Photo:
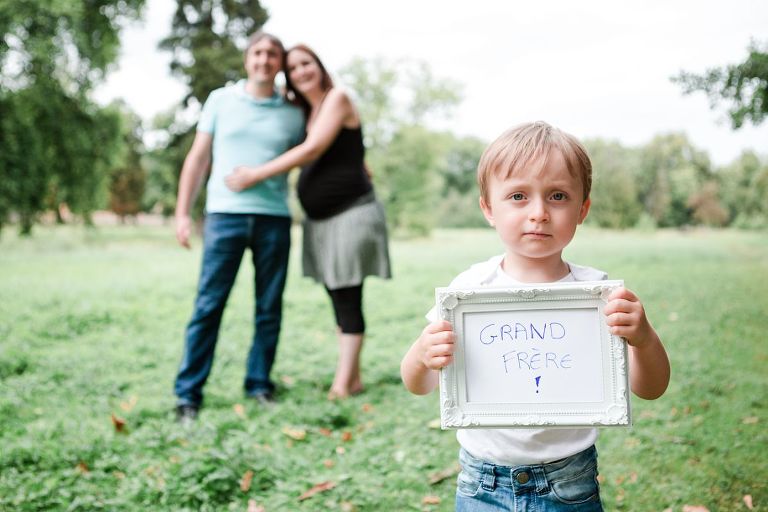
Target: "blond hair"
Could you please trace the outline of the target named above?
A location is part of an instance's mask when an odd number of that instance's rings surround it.
[[[590,194],[592,177],[592,165],[585,149],[575,137],[542,121],[536,121],[519,125],[508,130],[501,135],[486,148],[478,164],[477,179],[481,196],[487,202],[489,198],[489,182],[492,175],[505,179],[531,164],[538,163],[543,166],[553,150],[559,151],[562,156],[571,175],[580,179],[583,189],[583,200],[587,200]]]

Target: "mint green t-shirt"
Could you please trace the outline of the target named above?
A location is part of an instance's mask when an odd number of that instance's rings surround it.
[[[227,188],[223,179],[241,165],[255,166],[273,159],[299,143],[304,137],[305,120],[300,109],[288,103],[278,93],[269,98],[255,98],[245,91],[245,80],[241,80],[235,84],[212,91],[204,105],[196,130],[213,135],[212,152],[212,168],[207,187],[206,211],[210,213],[253,213],[280,216],[290,216],[287,200],[287,173],[280,174],[241,192],[234,192]]]

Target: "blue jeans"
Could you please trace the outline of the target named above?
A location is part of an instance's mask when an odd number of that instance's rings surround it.
[[[475,458],[464,450],[460,449],[460,461],[461,471],[457,479],[456,510],[463,512],[489,512],[493,511],[536,512],[562,511],[573,512],[602,512],[597,475],[597,450],[593,447],[562,460],[540,465],[527,465],[511,467],[494,465]]]
[[[256,301],[253,340],[247,362],[244,386],[247,395],[275,390],[269,376],[275,357],[282,316],[282,297],[287,274],[290,244],[290,218],[266,215],[212,213],[205,219],[203,259],[194,311],[186,330],[184,353],[175,384],[175,392],[179,404],[201,405],[203,398],[203,387],[210,373],[223,312],[246,248],[251,250],[254,268]]]

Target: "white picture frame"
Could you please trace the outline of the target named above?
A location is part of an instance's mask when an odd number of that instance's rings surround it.
[[[604,280],[530,285],[507,288],[437,288],[435,292],[438,317],[452,323],[455,334],[454,361],[439,372],[441,428],[600,427],[631,425],[627,346],[623,339],[610,333],[603,310],[608,296],[613,289],[624,285],[622,280]]]

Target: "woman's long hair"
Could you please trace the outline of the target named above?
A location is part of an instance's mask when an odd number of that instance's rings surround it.
[[[298,92],[291,80],[288,68],[288,55],[295,50],[299,50],[307,53],[314,59],[321,71],[321,80],[320,85],[323,91],[327,91],[333,87],[333,80],[320,59],[314,51],[305,44],[298,44],[285,51],[283,58],[283,68],[285,72],[286,83],[285,98],[291,103],[300,107],[303,111],[306,119],[308,118],[311,111],[311,106],[305,97]]]

